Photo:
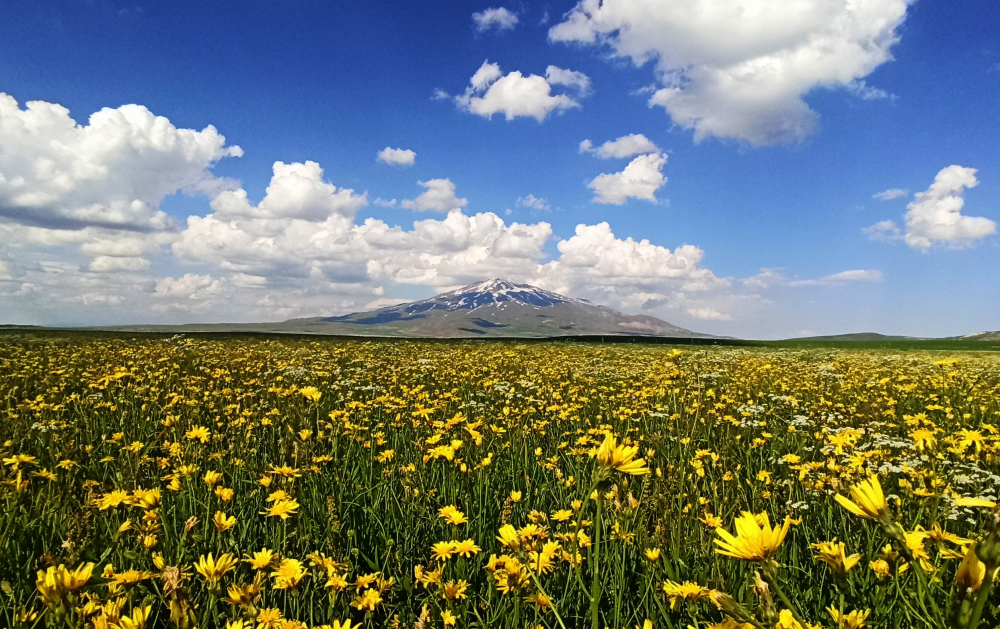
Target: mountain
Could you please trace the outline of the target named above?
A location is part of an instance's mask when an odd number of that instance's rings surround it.
[[[627,315],[584,299],[572,298],[525,284],[517,284],[501,279],[493,278],[424,300],[383,308],[373,311],[319,319],[324,323],[354,329],[356,334],[370,334],[368,328],[381,335],[429,337],[548,337],[590,335],[612,335],[702,338],[711,338],[646,315]]]
[[[648,315],[627,315],[584,299],[572,298],[525,284],[517,284],[501,279],[490,279],[424,300],[339,316],[297,319],[276,323],[246,324],[196,324],[173,326],[127,326],[130,331],[187,332],[244,332],[318,334],[356,336],[430,338],[541,338],[577,336],[624,336],[682,338],[716,338],[679,327]]]

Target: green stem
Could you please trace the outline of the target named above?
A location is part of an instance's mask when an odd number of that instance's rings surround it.
[[[805,628],[807,624],[795,608],[781,586],[776,574],[776,566],[765,568],[762,573],[766,581],[774,590],[778,597],[789,611],[790,611],[797,622]]]
[[[592,629],[599,629],[599,605],[601,593],[600,580],[600,546],[602,523],[602,516],[603,496],[598,488],[597,491],[597,513],[595,521],[594,543],[593,543],[594,571],[592,577],[590,600],[591,625]]]
[[[968,622],[965,626],[965,629],[977,629],[982,613],[990,595],[993,585],[993,575],[998,566],[994,565],[986,565],[986,574],[982,584],[976,596],[972,612]]]

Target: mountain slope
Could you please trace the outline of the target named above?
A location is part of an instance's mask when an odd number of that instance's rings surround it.
[[[528,285],[516,284],[500,279],[490,279],[420,301],[342,316],[296,320],[298,324],[312,327],[324,324],[344,330],[344,334],[448,338],[507,337],[536,338],[585,335],[614,335],[676,337],[682,338],[709,337],[646,315],[626,315],[607,307],[593,304],[587,300],[568,297]]]

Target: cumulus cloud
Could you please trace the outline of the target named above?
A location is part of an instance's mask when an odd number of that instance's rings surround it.
[[[580,143],[580,153],[591,152],[602,159],[617,158],[624,158],[644,154],[657,153],[661,150],[650,140],[642,134],[630,134],[611,141],[607,141],[597,149],[593,149],[593,143],[588,139]]]
[[[906,16],[907,0],[873,0],[858,3],[839,0],[746,0],[707,4],[698,0],[655,3],[642,0],[582,0],[549,31],[550,40],[607,46],[615,56],[630,58],[637,67],[653,61],[659,89],[649,98],[649,106],[662,106],[678,126],[693,130],[696,142],[708,137],[732,138],[756,146],[799,142],[815,131],[818,116],[802,99],[814,87],[843,88],[865,98],[884,97],[882,92],[861,82],[877,67],[892,59],[890,49],[899,39],[897,29]]]
[[[926,191],[917,193],[907,206],[904,231],[893,220],[884,220],[861,230],[870,240],[889,242],[903,240],[912,248],[925,251],[936,245],[957,248],[970,246],[985,237],[996,233],[996,222],[984,217],[969,217],[961,213],[964,206],[963,195],[966,189],[975,187],[978,183],[975,169],[952,164],[938,172],[933,183]],[[905,191],[893,189],[876,194],[875,198],[890,199],[905,195]]]
[[[232,182],[215,178],[208,170],[222,157],[243,155],[238,146],[226,146],[224,137],[210,125],[199,131],[177,128],[166,118],[157,116],[141,105],[125,105],[116,109],[105,108],[91,115],[86,125],[77,124],[64,106],[41,101],[30,101],[22,111],[14,97],[0,93],[0,216],[27,225],[58,229],[80,229],[91,227],[148,232],[171,230],[174,226],[172,219],[158,208],[164,198],[179,191],[206,192],[232,186]]]
[[[470,80],[470,84],[464,94],[454,97],[459,109],[490,119],[494,114],[502,113],[508,121],[518,117],[532,117],[541,123],[551,112],[580,107],[579,103],[568,95],[552,93],[552,82],[548,78],[532,74],[525,76],[517,70],[504,75],[498,64],[485,61]],[[550,66],[546,74],[562,81],[569,81],[568,75],[580,75],[573,84],[579,90],[579,85],[587,78],[583,74]]]
[[[546,70],[546,79],[552,85],[562,85],[576,89],[582,95],[589,93],[591,84],[588,76],[581,72],[563,69],[553,65],[549,65]]]
[[[887,201],[906,196],[907,196],[910,191],[898,188],[894,188],[873,194],[872,198],[879,200]]]
[[[415,163],[416,154],[413,150],[387,147],[380,151],[377,156],[378,160],[390,165],[411,166]]]
[[[587,185],[596,192],[593,201],[597,203],[623,205],[629,197],[656,202],[655,192],[667,182],[661,171],[667,160],[667,155],[660,153],[636,156],[621,172],[600,174]]]
[[[535,210],[542,211],[550,209],[550,206],[545,198],[534,197],[531,193],[523,197],[519,197],[516,202],[518,207],[523,207]]]
[[[647,240],[636,241],[631,238],[621,239],[616,237],[608,223],[603,222],[595,225],[578,224],[574,236],[558,243],[559,259],[545,265],[544,269],[551,272],[553,279],[560,278],[569,283],[585,283],[608,286],[635,285],[652,285],[662,280],[681,280],[683,290],[696,291],[717,287],[721,281],[710,270],[700,267],[704,253],[699,247],[684,244],[674,250],[651,243]]]
[[[417,211],[430,211],[447,212],[465,207],[468,203],[467,199],[456,197],[455,192],[456,188],[454,183],[446,179],[433,179],[418,183],[427,190],[412,200],[405,200],[401,202],[401,207]]]
[[[996,222],[982,217],[970,217],[960,214],[964,204],[963,194],[966,189],[974,187],[979,183],[976,177],[977,169],[952,165],[942,169],[936,176],[934,182],[926,191],[915,194],[912,202],[907,205],[905,242],[912,248],[926,250],[938,242],[953,247],[968,246],[981,239],[996,232]]]
[[[352,218],[359,209],[367,204],[367,194],[356,195],[352,189],[341,189],[323,180],[323,172],[318,163],[310,161],[288,164],[278,161],[273,164],[273,175],[265,197],[256,207],[248,201],[246,190],[222,191],[211,202],[212,209],[221,216],[236,216],[252,218],[297,218],[310,221],[322,221],[334,214]]]
[[[498,31],[511,30],[516,26],[519,20],[516,13],[512,12],[505,8],[501,7],[490,8],[480,12],[473,13],[472,16],[477,31],[482,32],[488,31],[494,29]]]

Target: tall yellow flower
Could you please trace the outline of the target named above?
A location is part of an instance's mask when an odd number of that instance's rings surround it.
[[[615,437],[609,432],[596,453],[598,464],[602,467],[615,470],[631,475],[646,475],[650,473],[644,459],[635,457],[639,450],[639,445],[628,446],[618,445]]]
[[[439,517],[443,519],[450,524],[457,526],[468,522],[467,516],[454,505],[449,505],[439,509]]]
[[[717,546],[716,553],[750,561],[765,561],[770,559],[781,545],[787,534],[790,524],[790,518],[786,517],[784,523],[780,526],[772,527],[767,514],[763,513],[756,515],[745,510],[734,522],[736,533],[735,537],[722,527],[717,528],[716,532],[720,539],[713,540]]]
[[[817,551],[816,560],[826,563],[831,569],[836,576],[844,576],[860,561],[860,555],[856,554],[847,556],[845,544],[834,539],[832,542],[822,542],[812,545],[812,548]]]
[[[274,580],[274,589],[295,589],[299,584],[306,573],[306,569],[300,561],[295,559],[287,558],[281,561],[276,570],[271,573],[271,576]]]
[[[235,516],[227,516],[223,511],[216,511],[213,520],[215,526],[219,532],[224,532],[229,530],[236,525],[237,521]]]
[[[230,553],[225,553],[216,560],[210,552],[206,558],[203,554],[195,565],[195,570],[205,578],[210,587],[216,585],[225,574],[235,569],[237,562],[236,558]]]
[[[974,541],[969,547],[960,565],[956,575],[956,584],[962,594],[969,592],[976,592],[981,586],[986,574],[986,566],[978,558],[976,554],[976,544]]]
[[[882,518],[888,514],[888,508],[883,491],[877,476],[873,475],[867,480],[850,487],[851,500],[839,494],[835,498],[838,503],[850,512],[862,518],[877,520]]]

